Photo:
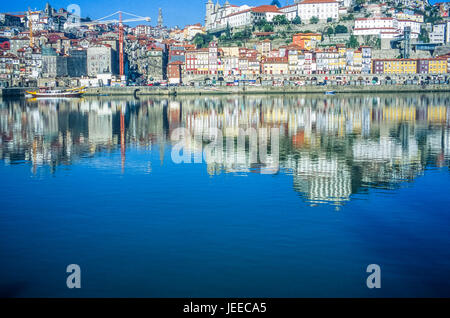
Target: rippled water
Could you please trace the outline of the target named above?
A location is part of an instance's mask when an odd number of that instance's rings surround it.
[[[200,296],[338,297],[409,296],[450,296],[450,173],[450,96],[446,94],[400,94],[396,95],[340,95],[188,97],[169,98],[49,100],[44,101],[2,100],[0,109],[0,294],[8,296],[80,297],[89,296],[193,297]],[[175,163],[172,154],[176,143],[171,137],[179,126],[191,131],[190,150],[200,155],[204,141],[195,142],[194,133],[210,128],[219,128],[236,139],[240,128],[275,128],[279,133],[279,164],[267,170],[266,164],[249,162],[249,148],[237,149],[232,155],[246,159],[239,163]],[[66,265],[79,263],[82,273],[82,289],[66,288]],[[380,264],[382,289],[368,289],[366,267],[370,264]],[[228,156],[226,146],[220,155]]]

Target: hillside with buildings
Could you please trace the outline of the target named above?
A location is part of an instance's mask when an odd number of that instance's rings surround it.
[[[49,3],[41,10],[0,14],[0,83],[3,87],[24,86],[103,86],[188,84],[208,83],[280,81],[299,81],[303,76],[360,74],[409,75],[426,74],[437,76],[447,76],[449,65],[450,23],[448,2],[431,5],[427,1],[415,0],[368,1],[354,0],[297,0],[284,6],[263,1],[257,6],[231,4],[228,0],[223,3],[208,0],[203,8],[205,16],[203,21],[180,27],[165,27],[161,8],[155,26],[147,22],[132,25],[116,23],[108,23],[81,17],[64,9],[53,9]]]

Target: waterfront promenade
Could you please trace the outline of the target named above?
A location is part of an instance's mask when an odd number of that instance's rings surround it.
[[[229,94],[233,95],[254,94],[293,94],[324,93],[328,91],[334,91],[337,93],[374,93],[419,92],[446,92],[450,91],[450,85],[446,84],[438,84],[425,86],[417,85],[390,85],[352,86],[335,86],[331,85],[323,86],[238,86],[230,87],[226,86],[196,87],[185,86],[173,87],[113,87],[88,88],[86,94],[90,96],[107,95],[111,96],[128,95],[214,95],[225,95]]]
[[[450,92],[450,85],[446,84],[434,84],[432,85],[335,85],[315,86],[317,85],[295,86],[200,86],[196,87],[190,86],[159,87],[139,86],[117,87],[92,87],[86,88],[86,96],[130,96],[149,95],[162,96],[185,95],[225,95],[230,94],[234,95],[255,94],[311,94],[324,93],[328,91],[334,91],[337,93],[398,93],[421,92]],[[0,96],[24,96],[26,90],[33,90],[33,88],[5,88],[0,90]]]

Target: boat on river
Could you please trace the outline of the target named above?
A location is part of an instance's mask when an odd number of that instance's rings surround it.
[[[85,92],[84,87],[78,87],[80,88],[64,89],[58,89],[40,88],[39,90],[33,91],[27,91],[25,92],[33,98],[62,98],[60,97],[71,98],[78,97],[82,96]]]

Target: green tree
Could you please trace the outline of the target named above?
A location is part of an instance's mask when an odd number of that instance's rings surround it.
[[[418,38],[420,42],[427,43],[429,43],[430,42],[429,35],[428,31],[424,28],[421,28],[421,30]]]
[[[202,47],[204,44],[204,39],[202,34],[196,34],[194,38],[193,39],[193,44],[194,44],[198,47]]]
[[[350,37],[349,41],[346,44],[347,47],[350,48],[355,48],[359,47],[360,44],[359,43],[356,37],[352,34]]]
[[[333,26],[332,28],[331,26],[327,28],[326,32],[328,36],[330,36],[334,34],[335,33],[335,29],[334,31]]]
[[[426,16],[425,14],[424,21],[425,23],[429,23],[434,24],[434,23],[442,21],[442,17],[440,16],[439,9],[435,6],[428,6],[425,10]]]
[[[255,25],[258,29],[258,30],[262,30],[267,23],[266,19],[264,18],[259,20],[258,20],[254,23]]]
[[[227,23],[227,26],[225,30],[220,36],[220,38],[222,38],[226,40],[230,40],[231,38],[231,29]]]
[[[263,27],[263,31],[266,32],[273,32],[274,29],[272,25],[268,23],[266,23]]]
[[[207,33],[208,34],[198,34],[194,37],[193,41],[193,45],[194,44],[199,48],[207,47],[212,40],[213,40],[213,36],[212,35]]]
[[[381,40],[378,36],[375,41],[374,48],[377,49],[381,49]]]
[[[327,23],[331,23],[332,22],[332,18],[330,17],[327,18]]]
[[[245,29],[239,32],[237,32],[233,35],[232,39],[237,40],[242,40],[247,39],[251,37],[251,29],[249,28],[245,28]]]
[[[319,21],[318,17],[314,16],[312,18],[311,16],[310,23],[313,24],[317,24]]]
[[[273,18],[273,23],[277,25],[284,25],[289,23],[289,21],[287,19],[285,15],[278,15]]]
[[[353,14],[349,14],[345,16],[341,19],[344,21],[350,21],[355,19]]]
[[[292,20],[292,24],[299,25],[301,24],[301,18],[298,16],[297,16]]]
[[[348,33],[348,28],[346,26],[342,25],[338,25],[334,28],[336,29],[334,30],[336,34]]]

